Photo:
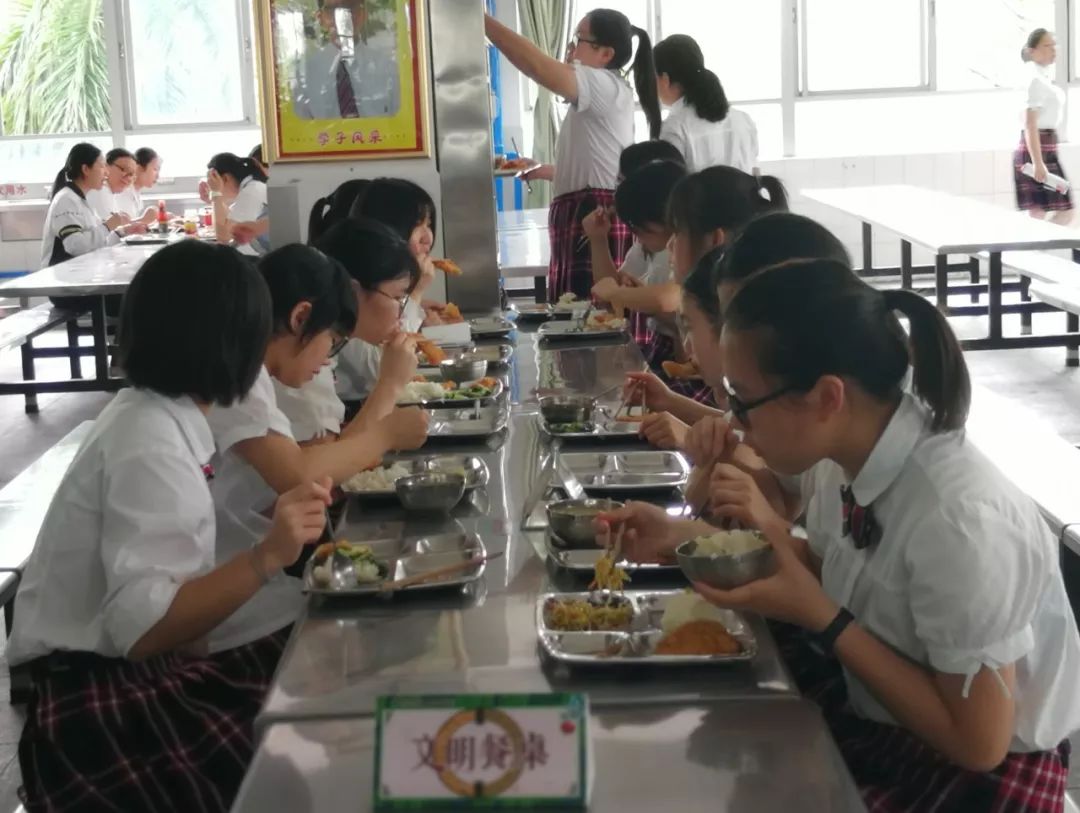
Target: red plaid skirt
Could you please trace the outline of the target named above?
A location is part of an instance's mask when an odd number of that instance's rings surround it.
[[[662,362],[675,359],[675,338],[655,330],[644,353],[651,371],[659,377],[673,392],[710,407],[719,409],[713,388],[700,379],[672,379],[662,369]]]
[[[1070,192],[1063,195],[1042,185],[1021,172],[1021,167],[1032,160],[1022,131],[1019,145],[1013,155],[1015,187],[1017,207],[1022,210],[1038,209],[1045,211],[1071,210],[1073,206]],[[1059,161],[1057,149],[1057,134],[1055,129],[1039,129],[1040,146],[1044,163],[1049,173],[1065,178],[1065,174]]]
[[[552,202],[549,211],[550,262],[548,277],[548,301],[555,302],[564,293],[571,292],[584,301],[590,298],[593,284],[590,247],[581,225],[582,219],[600,205],[614,207],[614,191],[601,189],[586,189],[561,195]],[[633,236],[626,224],[613,217],[609,243],[612,258],[617,268],[621,265],[633,242]]]
[[[868,720],[856,714],[850,707],[843,673],[837,658],[823,656],[810,647],[804,632],[792,626],[770,622],[770,628],[802,693],[821,707],[823,714],[870,813],[1062,813],[1068,777],[1070,745],[1067,739],[1054,750],[1029,753],[1009,753],[999,767],[989,772],[974,772],[955,766],[904,728]]]
[[[35,694],[28,707],[18,753],[24,783],[21,793],[27,811],[182,811],[186,813],[228,810],[254,753],[254,723],[291,628],[285,628],[252,643],[200,659],[172,654],[137,663],[79,652],[63,658],[63,668],[48,668],[42,660],[33,665]]]

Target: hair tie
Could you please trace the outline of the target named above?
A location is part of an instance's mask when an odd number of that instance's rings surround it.
[[[772,201],[771,195],[769,191],[759,180],[758,191],[759,196],[765,200],[771,203]]]

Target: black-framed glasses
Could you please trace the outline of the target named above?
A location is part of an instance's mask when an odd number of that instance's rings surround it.
[[[766,395],[751,401],[743,401],[735,392],[728,378],[725,376],[722,382],[724,391],[728,400],[728,406],[733,416],[743,425],[749,427],[748,415],[750,411],[777,399],[797,389],[789,385],[780,388]]]
[[[397,303],[399,307],[398,318],[402,318],[405,312],[409,300],[410,294],[405,294],[399,298],[391,295],[385,292],[377,288],[373,291]]]
[[[575,34],[568,44],[568,50],[571,50],[579,46],[583,43],[589,44],[595,48],[600,46],[597,40],[584,37],[579,34]]]

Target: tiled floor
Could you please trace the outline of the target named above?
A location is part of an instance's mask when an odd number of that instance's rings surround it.
[[[1080,445],[1080,369],[1065,369],[1063,349],[1001,351],[967,354],[974,381],[1005,397],[1017,400],[1057,428],[1060,434],[1075,445]],[[35,416],[24,415],[22,397],[0,397],[0,434],[4,439],[4,452],[0,459],[0,488],[81,421],[94,418],[110,397],[102,394],[67,394],[40,397],[41,413]],[[16,792],[20,779],[16,753],[22,722],[20,713],[7,704],[8,682],[7,668],[0,648],[0,813],[14,811],[18,805]],[[18,352],[0,353],[0,379],[12,379],[20,373]],[[1056,314],[1036,315],[1035,332],[1060,329],[1063,317]],[[1074,764],[1070,780],[1074,801],[1080,806],[1080,764]],[[963,335],[979,335],[982,324],[969,320],[957,323],[957,330]],[[66,362],[54,361],[39,364],[39,377],[46,378],[52,365],[57,367],[57,376],[64,373]],[[1080,737],[1074,737],[1074,763],[1080,763]],[[1003,427],[1001,431],[1022,431],[1023,427]],[[1007,322],[1006,333],[1017,328]]]

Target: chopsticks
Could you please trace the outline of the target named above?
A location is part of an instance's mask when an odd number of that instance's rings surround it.
[[[446,576],[495,560],[503,556],[504,552],[501,551],[483,556],[479,556],[430,571],[390,582],[384,582],[379,586],[380,592],[389,592],[433,581],[440,580]]]
[[[709,506],[708,494],[706,498],[697,509],[692,512],[691,519],[697,520],[702,519]],[[713,459],[708,466],[695,466],[695,471],[700,471],[696,478],[708,478],[716,463]],[[687,484],[687,492],[692,493],[697,485],[697,481],[692,473],[691,478],[694,481]],[[733,417],[733,411],[729,409],[723,415],[724,419],[729,425]]]

